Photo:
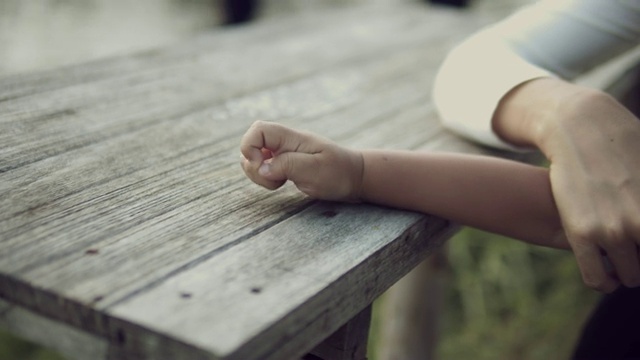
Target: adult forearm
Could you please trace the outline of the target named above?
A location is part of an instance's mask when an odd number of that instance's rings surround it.
[[[452,219],[457,222],[520,239],[531,243],[558,248],[567,248],[550,188],[548,172],[544,169],[511,161],[487,157],[453,154],[400,151],[371,150],[363,152],[364,168],[362,196],[365,201],[428,213]]]

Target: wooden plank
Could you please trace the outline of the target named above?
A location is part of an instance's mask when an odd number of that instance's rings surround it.
[[[203,250],[214,251],[220,244],[202,234],[210,234],[212,228],[220,228],[220,223],[210,219],[220,219],[220,210],[206,209],[207,205],[228,192],[234,193],[233,202],[224,208],[232,212],[231,219],[217,220],[225,224],[241,224],[252,213],[276,213],[261,224],[267,224],[293,210],[301,197],[292,198],[290,193],[279,199],[280,203],[274,207],[273,199],[251,192],[245,193],[241,174],[236,171],[235,139],[226,141],[221,155],[214,152],[199,154],[180,148],[171,148],[173,144],[202,146],[213,131],[202,126],[219,126],[229,118],[218,119],[218,123],[211,124],[205,113],[182,119],[180,124],[163,123],[159,130],[146,130],[101,146],[99,150],[88,148],[61,159],[48,170],[49,176],[35,173],[33,177],[40,176],[35,188],[23,183],[11,187],[23,189],[13,194],[20,202],[9,202],[11,210],[18,204],[29,204],[29,195],[42,202],[42,188],[58,193],[65,191],[55,187],[70,187],[54,169],[67,167],[64,172],[73,174],[76,182],[83,172],[75,171],[71,165],[78,161],[77,168],[88,174],[87,181],[94,181],[96,176],[121,172],[117,166],[128,169],[160,154],[188,153],[186,159],[160,158],[150,164],[165,162],[160,168],[151,166],[133,175],[106,181],[57,201],[29,207],[23,217],[12,218],[12,222],[24,220],[17,225],[19,236],[6,235],[18,248],[6,247],[6,267],[28,273],[24,278],[53,288],[93,306],[99,298],[101,303],[107,304],[152,281],[132,281],[137,275],[123,276],[131,272],[130,267],[141,267],[148,271],[142,275],[160,278],[202,256]],[[426,140],[417,132],[407,133],[391,119],[384,119],[384,111],[398,111],[401,117],[408,113],[397,108],[408,105],[402,101],[422,101],[424,110],[416,112],[409,106],[407,111],[413,119],[404,126],[416,126],[432,112],[420,91],[434,71],[425,71],[425,78],[402,78],[398,89],[391,77],[415,71],[422,60],[421,54],[407,52],[396,55],[402,60],[383,61],[374,66],[372,73],[352,65],[327,78],[306,80],[289,88],[278,87],[267,101],[267,109],[279,98],[292,99],[303,88],[307,97],[331,104],[336,101],[326,95],[335,91],[335,86],[327,87],[320,86],[323,82],[342,86],[345,91],[334,94],[357,104],[338,114],[329,112],[319,121],[311,121],[314,113],[309,114],[310,103],[298,102],[300,109],[291,111],[284,116],[302,115],[295,125],[310,121],[306,127],[332,136],[347,131],[352,137],[342,137],[350,143],[373,146],[392,145],[407,148]],[[184,207],[179,203],[167,209],[167,204],[156,201],[161,194],[146,190],[162,188],[184,196],[184,189],[174,190],[184,177],[199,179],[197,186],[199,191],[224,179],[225,185],[211,194],[199,192],[182,201],[198,199]],[[133,227],[97,243],[90,236],[99,229],[104,231],[103,222],[107,221],[113,226],[125,226],[120,219],[133,220]],[[29,251],[28,242],[40,244],[46,239],[57,244],[55,249],[47,249],[46,257]],[[373,80],[387,89],[370,88],[372,93],[357,90],[371,85],[351,81],[356,73]],[[392,126],[388,129],[372,127],[368,141],[361,128],[369,125],[367,115]],[[265,103],[263,93],[225,106],[242,108],[256,102]],[[146,197],[156,206],[160,216],[154,218],[148,207],[140,204],[140,197]],[[136,146],[136,138],[146,134],[159,145],[149,146],[149,140],[141,141],[147,146]],[[382,78],[374,73],[390,67],[404,72],[391,72]],[[100,156],[106,152],[112,153],[111,157],[125,160],[103,162]],[[252,198],[257,199],[254,209],[243,209],[242,204]],[[219,171],[207,168],[207,161],[216,161],[223,166]],[[85,251],[98,248],[105,256],[86,256]],[[176,165],[197,162],[196,172]],[[171,240],[186,235],[191,247],[183,247],[184,240],[178,242]],[[150,234],[160,238],[141,244],[141,238]],[[35,169],[27,167],[17,178],[24,179]],[[136,263],[122,260],[134,256],[143,261]],[[384,103],[387,109],[380,111],[375,103]],[[194,219],[190,209],[197,209],[200,215]],[[230,233],[229,242],[243,233]],[[51,238],[56,231],[66,240]],[[186,140],[168,142],[167,133],[172,138]],[[320,94],[309,93],[309,89],[320,89]],[[38,261],[44,261],[48,266],[37,267]],[[132,204],[124,209],[116,207],[128,203]],[[154,263],[158,268],[148,267],[148,261]],[[21,233],[23,227],[30,227],[29,232]],[[234,208],[244,211],[233,215]],[[137,187],[142,195],[134,195]],[[115,244],[119,248],[106,250]],[[174,268],[166,265],[178,262]],[[115,280],[119,286],[109,286]],[[111,272],[114,267],[123,271]],[[88,185],[73,184],[81,188]],[[66,231],[58,232],[62,225]],[[182,256],[184,250],[192,252]],[[175,129],[188,131],[182,134]],[[273,206],[262,207],[266,202]],[[167,231],[174,228],[180,232]],[[210,148],[217,149],[218,143]]]
[[[444,35],[431,29],[445,25],[448,20],[461,22],[459,18],[444,13],[420,12],[402,10],[375,16],[365,22],[358,21],[362,15],[357,13],[328,28],[308,34],[278,38],[242,48],[234,48],[184,57],[168,66],[154,66],[154,57],[149,57],[146,67],[134,73],[39,93],[34,96],[26,96],[4,103],[0,111],[0,122],[14,122],[9,130],[0,134],[0,147],[5,148],[6,157],[0,158],[0,171],[24,165],[67,151],[147,127],[157,122],[166,121],[205,109],[213,103],[318,71],[337,64],[356,61],[394,52],[408,45],[419,46],[426,42],[431,46],[437,46],[440,38],[452,41],[451,33]],[[281,58],[296,59],[294,64],[283,61],[272,61]],[[461,36],[469,31],[460,30]],[[254,61],[263,58],[268,61]]]
[[[363,100],[370,94],[378,99],[376,92],[386,85],[392,86],[397,83],[392,77],[397,76],[405,77],[408,72],[394,71],[378,74],[372,72],[393,64],[394,61],[383,61],[366,68],[373,70],[359,72],[355,66],[318,77],[304,80],[238,99],[232,99],[221,105],[213,106],[203,111],[167,122],[68,153],[37,164],[0,175],[3,181],[3,196],[16,196],[20,201],[2,203],[4,217],[38,207],[52,199],[42,199],[42,188],[57,187],[49,191],[64,195],[79,188],[83,190],[94,182],[104,181],[132,170],[175,160],[175,155],[189,155],[194,151],[207,151],[203,147],[223,148],[226,152],[233,143],[221,144],[231,136],[238,137],[253,119],[259,116],[282,118],[297,116],[301,118],[300,123]],[[63,178],[65,174],[55,173],[61,169],[74,173],[74,179],[80,183],[70,185],[47,182],[52,173]],[[411,100],[417,97],[406,92],[408,79],[404,78],[399,90]],[[91,175],[79,182],[77,171],[79,167]],[[300,94],[310,100],[295,101]],[[109,172],[98,171],[105,166],[109,166]],[[283,103],[283,99],[291,100],[291,104]],[[395,95],[394,100],[403,101]],[[375,86],[371,90],[363,87]],[[412,86],[416,91],[419,86]],[[215,152],[206,155],[214,156]],[[16,194],[16,189],[22,192]]]
[[[188,219],[192,211],[181,212],[179,208],[169,215],[161,217],[116,237],[116,241],[110,239],[93,248],[100,249],[98,254],[85,255],[85,249],[56,261],[29,274],[30,282],[53,288],[67,296],[79,298],[89,306],[101,308],[112,301],[112,291],[116,301],[123,285],[130,293],[132,284],[139,287],[164,278],[167,271],[172,269],[169,265],[184,257],[186,250],[196,257],[205,258],[210,255],[203,250],[214,248],[208,235],[214,232],[223,232],[220,227],[233,228],[245,226],[242,221],[255,221],[255,214],[281,214],[279,207],[287,204],[286,196],[291,196],[291,192],[278,192],[267,197],[256,188],[246,188],[247,183],[240,182],[232,193],[245,198],[238,199],[238,204],[244,204],[254,197],[257,201],[250,208],[240,208],[241,212],[226,221],[213,221],[202,228],[198,221],[209,218],[210,214],[232,212],[237,205],[229,205],[223,209],[205,209],[207,202],[203,202],[203,218]],[[14,284],[3,284],[4,289],[14,289],[22,301],[31,300],[39,310],[92,331],[113,336],[121,330],[115,325],[108,324],[109,320],[86,309],[82,309],[66,300],[43,297],[42,290],[36,293],[19,288]],[[373,126],[368,131],[373,134],[388,133],[390,139],[407,139],[418,143],[422,138],[415,136],[407,137],[405,129],[424,119],[433,110],[423,102],[420,112],[411,108]],[[357,144],[368,137],[362,134],[354,134],[353,143]],[[218,173],[212,177],[223,178],[242,174]],[[144,240],[145,237],[158,241]],[[108,249],[112,246],[119,246],[115,249]],[[79,319],[77,313],[84,313]],[[156,244],[164,244],[159,249]],[[264,208],[264,203],[271,207]],[[179,238],[186,235],[184,240]]]
[[[189,114],[176,115],[175,102],[157,108],[148,104],[142,107],[154,109],[150,111],[141,111],[138,104],[150,100],[131,98],[132,94],[121,94],[122,100],[100,97],[101,107],[82,110],[82,114],[63,106],[53,112],[58,115],[42,118],[38,115],[34,116],[33,111],[44,103],[63,101],[68,98],[82,98],[86,100],[85,91],[92,93],[91,89],[79,89],[76,95],[66,94],[59,99],[31,98],[9,103],[17,108],[17,112],[0,117],[11,122],[0,135],[4,156],[0,161],[11,161],[11,168],[23,166],[28,163],[39,162],[38,165],[24,170],[29,176],[19,172],[13,172],[4,176],[0,184],[2,193],[25,188],[25,181],[35,182],[60,167],[65,167],[67,157],[51,159],[56,155],[89,146],[99,146],[95,143],[115,139],[132,144],[136,143],[130,136],[154,130],[143,124],[149,121],[164,120],[163,128],[174,127],[183,130],[179,125],[175,125],[173,121],[187,117]],[[226,102],[213,107],[219,111],[212,111],[210,105],[200,109],[190,109],[194,113],[202,117],[199,121],[206,121],[208,116],[214,117],[217,126],[233,126],[241,116],[244,120],[260,116],[272,117],[292,114],[276,113],[251,106],[250,99],[240,101]],[[156,163],[159,155],[174,154],[181,149],[163,147],[145,157],[141,157],[140,166]],[[103,151],[84,150],[67,155],[72,156],[83,154],[89,165],[103,166],[100,162]],[[38,207],[27,199],[2,210],[3,215],[8,216],[12,214],[9,210],[22,211],[26,210],[15,205],[27,204],[29,208]],[[62,196],[85,186],[81,183],[68,185],[68,189],[58,187],[55,192]],[[162,100],[166,96],[161,89],[149,94],[143,93],[138,96]],[[128,157],[115,152],[117,162],[112,159],[111,163],[119,164]],[[237,111],[248,105],[253,111]],[[103,84],[107,90],[100,90],[112,92],[111,85]],[[113,169],[114,176],[120,175],[120,169]],[[203,95],[204,101],[209,102],[211,97]],[[33,126],[28,126],[30,119],[37,124]],[[16,178],[21,179],[21,183],[12,182]],[[255,101],[272,100],[266,99],[254,98]],[[208,128],[207,131],[215,134],[214,129]],[[107,112],[103,111],[105,106],[111,109]],[[156,82],[149,87],[161,85]],[[134,154],[139,153],[139,149],[135,149]],[[104,179],[92,179],[97,182]],[[225,95],[232,98],[231,94]],[[131,166],[124,170],[130,170]]]
[[[417,4],[398,4],[389,10],[388,4],[378,4],[382,6],[355,6],[332,8],[325,7],[321,10],[303,12],[284,18],[276,16],[270,19],[261,20],[255,25],[237,28],[231,28],[204,33],[193,41],[186,41],[175,46],[144,51],[134,56],[110,58],[62,68],[55,71],[45,71],[4,77],[0,89],[0,102],[25,96],[85,83],[120,77],[127,77],[137,73],[162,68],[167,72],[184,62],[193,62],[206,53],[224,52],[240,46],[252,47],[258,44],[287,38],[299,41],[307,39],[313,44],[319,37],[326,36],[322,32],[329,34],[326,24],[330,22],[334,30],[331,34],[348,34],[350,29],[359,28],[364,36],[369,32],[376,31],[375,27],[367,27],[375,18],[380,19],[380,15],[385,15],[387,19],[397,14],[407,19],[413,15],[402,15],[403,8],[413,5],[413,11],[424,12]],[[501,17],[514,6],[498,8],[492,5],[487,12],[488,2],[482,2],[478,8],[485,14],[469,16],[468,21],[480,23],[487,23]],[[451,18],[461,16],[457,14]],[[330,56],[329,52],[323,56]],[[405,36],[412,35],[406,32]]]
[[[36,94],[80,84],[101,81],[108,79],[128,77],[135,74],[155,71],[160,73],[208,58],[219,52],[226,52],[232,49],[237,49],[241,46],[252,47],[262,43],[288,39],[298,41],[303,37],[313,41],[317,40],[318,29],[325,29],[322,25],[328,21],[335,22],[336,30],[346,30],[340,26],[348,25],[344,19],[353,17],[354,8],[350,13],[333,11],[310,14],[301,14],[283,21],[276,19],[261,21],[259,26],[233,27],[203,33],[195,39],[173,46],[143,51],[135,55],[104,59],[58,69],[54,71],[46,71],[4,77],[2,81],[4,86],[0,88],[0,101]],[[372,14],[372,9],[360,8],[366,14]],[[296,29],[295,33],[290,29]]]
[[[254,26],[232,28],[203,35],[196,39],[177,46],[140,53],[139,55],[99,61],[49,72],[5,77],[0,92],[0,99],[11,99],[77,85],[116,79],[125,79],[137,74],[148,80],[144,75],[152,75],[160,79],[178,75],[187,67],[200,66],[213,63],[226,66],[218,69],[207,68],[219,74],[240,68],[244,72],[234,72],[233,75],[246,76],[257,74],[258,78],[263,78],[267,75],[278,76],[278,72],[265,72],[261,70],[278,70],[288,73],[304,73],[318,69],[322,61],[330,61],[341,58],[346,51],[357,56],[359,50],[365,50],[358,55],[365,55],[372,44],[383,46],[387,38],[386,32],[396,33],[402,27],[420,20],[420,16],[412,15],[410,11],[398,9],[385,14],[378,8],[369,6],[304,14],[294,17],[261,22]],[[292,67],[283,67],[287,62],[272,61],[281,57],[297,56],[301,62]],[[396,39],[392,44],[426,35],[406,33],[404,39]],[[242,55],[234,59],[229,59],[219,55],[232,52]],[[350,44],[356,48],[344,48],[355,35],[361,43]],[[353,21],[364,18],[368,21]],[[201,71],[201,76],[210,76]]]
[[[168,125],[159,131],[147,132],[149,138],[142,147],[135,146],[136,133],[123,142],[115,142],[104,149],[113,155],[116,150],[123,155],[123,163],[112,162],[106,165],[92,155],[100,156],[101,152],[88,148],[87,152],[73,153],[70,159],[63,159],[67,164],[64,173],[74,173],[76,182],[84,176],[89,182],[96,176],[108,176],[118,172],[118,165],[126,169],[137,161],[136,156],[125,156],[132,152],[146,159],[153,157],[155,152],[186,153],[180,158],[168,158],[162,166],[152,167],[90,187],[76,194],[34,208],[4,222],[2,268],[34,283],[51,288],[88,303],[99,297],[103,304],[131,292],[132,281],[137,275],[123,276],[131,272],[130,266],[146,269],[145,276],[158,276],[173,269],[169,264],[191,260],[245,235],[252,224],[259,228],[295,210],[291,206],[299,206],[302,197],[292,192],[268,194],[248,185],[237,165],[238,136],[225,139],[219,143],[190,152],[172,147],[168,137],[186,139],[175,146],[206,144],[212,131],[202,126],[217,125],[202,117],[197,119],[187,119],[185,125]],[[421,83],[405,76],[400,82],[382,79],[378,89],[367,84],[359,84],[373,91],[370,96],[356,88],[346,87],[359,104],[338,113],[325,113],[322,105],[318,114],[307,113],[295,122],[309,121],[307,128],[327,128],[324,133],[330,136],[348,131],[341,139],[355,145],[410,147],[424,140],[424,136],[413,132],[409,137],[403,129],[420,122],[433,111],[415,88]],[[35,188],[26,184],[10,195],[27,205],[30,197],[42,202],[42,189],[56,190],[62,176],[52,169],[49,174],[38,180]],[[310,99],[326,101],[324,89],[317,93],[305,92]],[[397,112],[391,118],[384,118],[384,112],[376,109],[376,102],[386,103],[385,112]],[[90,257],[85,251],[97,248],[100,253]],[[310,112],[313,107],[301,105],[301,109]],[[94,159],[98,161],[87,171],[86,167]],[[43,250],[43,243],[57,244]],[[189,129],[184,134],[171,129]],[[114,281],[127,287],[110,286]],[[137,258],[137,262],[123,261],[131,257]],[[378,79],[369,72],[368,80]],[[112,235],[106,238],[101,234],[107,231]],[[290,95],[278,90],[275,95]],[[337,106],[329,97],[327,104]],[[252,199],[252,208],[244,205]],[[341,71],[336,77],[347,78]],[[242,130],[249,126],[245,119]],[[341,128],[337,124],[350,121]],[[315,84],[311,89],[323,89]],[[292,85],[291,92],[300,88]],[[430,132],[425,125],[425,135]]]
[[[114,309],[129,315],[131,304],[157,290],[162,292],[168,282],[194,270],[261,236],[273,237],[283,220],[305,209],[310,203],[292,189],[269,194],[247,184],[237,165],[237,142],[242,132],[255,117],[276,118],[287,124],[314,130],[353,146],[416,148],[426,143],[450,144],[454,138],[441,132],[427,98],[435,65],[456,37],[432,29],[456,24],[461,37],[490,18],[459,18],[450,13],[401,8],[347,12],[321,27],[303,27],[282,38],[256,40],[242,47],[196,49],[201,39],[175,52],[101,63],[30,78],[12,91],[0,109],[0,167],[0,270],[0,295],[46,315],[87,330],[136,353],[166,357],[177,355],[206,358],[209,350],[233,357],[247,355],[234,348],[276,321],[274,317],[262,318],[262,323],[238,329],[233,342],[194,349],[186,343],[149,332],[166,324],[144,328],[109,314]],[[310,347],[339,326],[344,319],[362,309],[372,299],[355,296],[344,308],[335,304],[317,318],[323,320],[299,330],[308,337],[278,351],[270,347],[292,336],[278,321],[273,337],[248,346],[259,354],[296,354],[305,346]],[[303,308],[322,304],[329,295],[307,300],[301,292],[296,299]],[[386,232],[394,228],[395,217],[379,222]],[[326,283],[327,288],[342,288],[344,282]],[[284,322],[307,321],[297,314]],[[391,284],[386,278],[373,293]],[[63,81],[60,74],[77,75]],[[255,61],[264,58],[284,61]]]
[[[108,310],[114,316],[210,352],[223,359],[285,359],[299,357],[309,348],[338,329],[346,318],[351,318],[449,236],[449,227],[446,222],[416,214],[363,205],[321,203],[225,251],[223,255],[214,257],[166,280],[162,284]],[[157,352],[151,345],[143,350],[152,357]],[[144,333],[130,333],[129,339],[145,338]],[[179,294],[190,293],[186,299]]]

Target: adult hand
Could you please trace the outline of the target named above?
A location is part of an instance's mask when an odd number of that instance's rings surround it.
[[[326,200],[355,202],[360,200],[360,190],[362,181],[363,165],[362,155],[358,152],[342,147],[328,140],[313,134],[293,130],[276,123],[257,121],[247,131],[241,141],[242,165],[246,175],[254,182],[268,189],[274,190],[283,185],[287,180],[291,180],[300,190],[311,197]]]
[[[640,260],[638,249],[640,242],[640,123],[637,118],[613,98],[601,92],[583,88],[555,79],[538,79],[517,88],[505,97],[494,119],[494,128],[498,134],[509,141],[517,144],[538,146],[551,162],[550,175],[553,194],[569,241],[586,285],[600,291],[611,292],[621,283],[628,287],[640,286]],[[614,269],[607,269],[607,260]]]

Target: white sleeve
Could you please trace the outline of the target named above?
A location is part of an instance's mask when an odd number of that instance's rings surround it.
[[[444,126],[466,137],[486,145],[513,150],[517,149],[498,138],[492,130],[491,120],[498,103],[505,94],[519,84],[538,77],[553,76],[571,79],[636,46],[640,40],[640,0],[543,0],[523,9],[502,21],[480,31],[452,50],[441,66],[434,84],[434,102],[443,122]]]

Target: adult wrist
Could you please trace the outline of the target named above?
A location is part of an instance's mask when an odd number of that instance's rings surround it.
[[[564,149],[568,138],[575,137],[576,133],[584,133],[584,126],[596,125],[586,123],[584,118],[590,109],[596,108],[601,104],[610,105],[616,101],[609,95],[601,91],[572,84],[559,80],[554,89],[547,93],[550,103],[541,113],[538,123],[533,129],[533,140],[535,144],[548,158],[552,159],[556,151]],[[600,134],[590,134],[598,136]]]
[[[506,94],[501,100],[494,114],[492,122],[493,131],[503,140],[513,145],[523,147],[536,147],[549,157],[549,151],[553,151],[555,140],[562,135],[561,129],[570,124],[560,123],[586,99],[596,91],[572,84],[557,78],[549,77],[543,77],[530,80],[517,86]]]

